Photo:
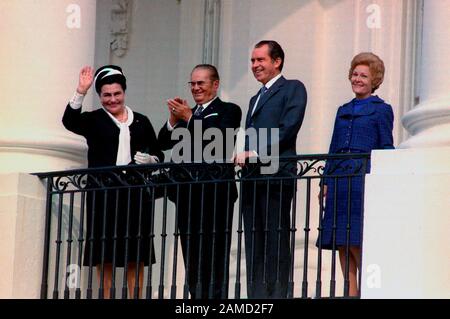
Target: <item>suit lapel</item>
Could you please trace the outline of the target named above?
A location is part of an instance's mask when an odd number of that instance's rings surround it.
[[[217,98],[215,98],[213,102],[201,113],[200,118],[202,119],[209,115],[209,114],[216,113],[217,113],[217,109],[221,102],[221,101],[218,96]]]
[[[286,80],[282,75],[268,90],[259,100],[255,110],[251,116],[252,117],[256,115],[259,112],[266,102],[270,100],[272,96],[274,96],[280,89],[284,84]]]
[[[254,107],[254,105],[257,99],[258,94],[257,94],[250,99],[249,107],[246,118],[246,128],[248,128],[250,122],[252,111]]]
[[[218,111],[218,106],[222,103],[219,97],[218,97],[214,99],[214,100],[207,108],[203,110],[199,116],[196,116],[197,119],[202,119],[209,115],[210,114],[219,112]],[[197,106],[192,109],[192,110],[193,115],[198,107],[198,106]]]
[[[106,110],[99,109],[99,114],[101,121],[104,121],[110,127],[112,131],[118,134],[120,131],[120,129],[114,122],[106,112]]]

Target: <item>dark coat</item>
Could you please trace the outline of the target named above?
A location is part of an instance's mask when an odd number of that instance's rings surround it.
[[[74,110],[68,104],[67,106],[62,121],[66,128],[74,133],[85,137],[88,147],[88,167],[94,167],[115,166],[119,141],[119,136],[120,130],[102,108],[91,112],[81,112],[81,109]],[[148,118],[140,113],[134,112],[134,119],[129,128],[130,132],[131,156],[133,158],[137,151],[148,153],[157,156],[162,163],[164,156],[160,149],[157,141],[155,132]]]
[[[150,230],[152,205],[147,189],[128,189],[122,189],[116,192],[115,188],[108,191],[102,187],[107,186],[113,188],[123,185],[113,179],[100,181],[89,175],[87,189],[102,188],[101,190],[87,192],[86,236],[84,256],[84,265],[96,265],[102,262],[109,263],[113,262],[114,245],[116,245],[115,256],[115,266],[125,266],[125,251],[128,256],[128,262],[136,262],[139,249],[139,261],[148,264],[154,262],[153,245],[150,250],[151,228]],[[118,142],[120,130],[104,110],[100,109],[90,112],[81,112],[81,109],[74,110],[68,105],[65,111],[62,121],[67,129],[86,138],[88,146],[88,164],[90,168],[116,165]],[[131,158],[138,151],[145,152],[157,156],[161,162],[165,158],[159,147],[154,130],[148,118],[134,111],[134,119],[130,127],[130,136]],[[103,243],[101,239],[105,234],[104,249],[104,254],[102,254]],[[120,179],[127,179],[126,174],[121,174]],[[125,239],[128,231],[130,239]],[[117,230],[117,240],[114,235]],[[138,240],[138,235],[142,236]]]

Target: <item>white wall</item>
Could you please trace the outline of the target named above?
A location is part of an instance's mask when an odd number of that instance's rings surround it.
[[[372,158],[372,173],[366,177],[363,257],[362,298],[450,298],[450,254],[449,250],[450,234],[450,162],[450,148],[415,149],[388,151],[374,151]]]

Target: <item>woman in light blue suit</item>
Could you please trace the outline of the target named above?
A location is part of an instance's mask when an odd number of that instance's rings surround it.
[[[384,63],[379,57],[372,53],[360,53],[353,58],[348,76],[355,98],[338,109],[329,151],[330,154],[347,153],[369,153],[375,149],[393,149],[393,114],[392,107],[377,96],[372,94],[378,89],[384,79]],[[347,234],[347,224],[350,224],[349,249],[349,296],[358,296],[357,272],[360,267],[361,248],[362,188],[362,177],[352,177],[350,208],[348,206],[348,178],[338,178],[336,182],[331,178],[326,178],[324,182],[325,211],[322,223],[321,239],[316,244],[323,249],[333,249],[333,242],[338,250],[343,273],[345,274]],[[355,165],[358,160],[347,161],[343,164],[332,160],[327,162],[325,169],[325,175],[329,174],[336,175],[348,173],[344,172],[346,164]],[[333,228],[334,220],[337,227],[334,235]],[[367,166],[367,174],[370,170],[370,161]],[[350,223],[347,222],[350,215]]]

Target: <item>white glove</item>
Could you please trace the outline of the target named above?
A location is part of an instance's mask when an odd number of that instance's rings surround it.
[[[138,164],[150,164],[157,163],[156,159],[155,161],[155,156],[145,153],[137,152],[135,156],[134,157],[134,161]]]

